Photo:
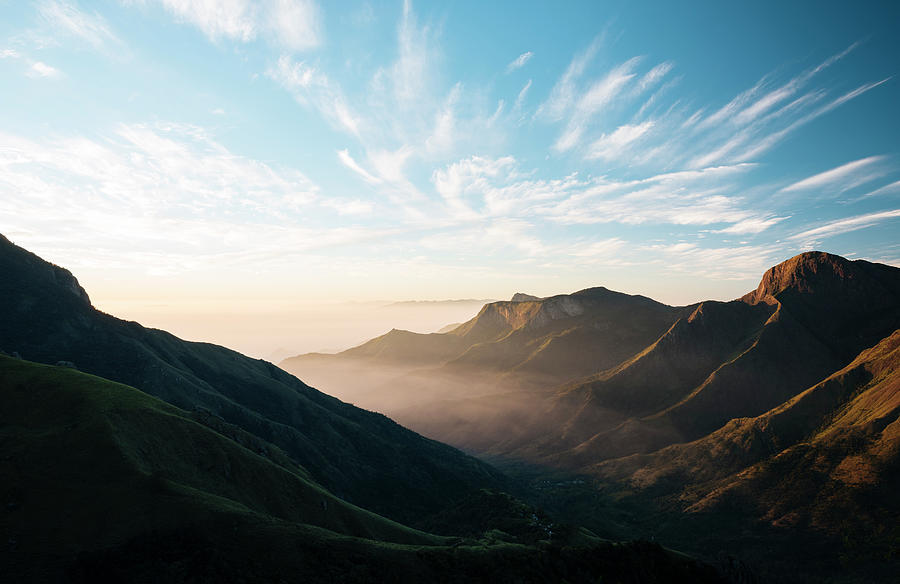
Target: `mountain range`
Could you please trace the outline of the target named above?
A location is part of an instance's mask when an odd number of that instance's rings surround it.
[[[768,269],[756,289],[731,302],[710,301],[676,307],[598,287],[543,299],[519,293],[511,301],[488,304],[473,319],[444,334],[421,335],[396,330],[337,355],[303,355],[285,360],[281,366],[367,408],[379,409],[411,428],[485,458],[514,474],[572,473],[591,491],[636,511],[635,521],[660,540],[690,547],[702,541],[766,561],[783,555],[786,562],[833,567],[834,562],[896,565],[900,552],[900,510],[892,493],[900,484],[897,436],[900,420],[896,351],[900,326],[900,268],[810,251]],[[581,518],[596,513],[573,504]],[[735,534],[756,533],[753,543]]]
[[[576,523],[560,522],[526,500],[530,490],[483,461],[402,427],[384,415],[354,407],[309,386],[275,366],[216,345],[184,341],[168,333],[121,320],[96,310],[73,275],[0,237],[0,457],[2,512],[0,516],[0,573],[16,582],[280,582],[463,581],[539,582],[654,581],[723,582],[722,571],[651,542],[617,543],[601,538]]]

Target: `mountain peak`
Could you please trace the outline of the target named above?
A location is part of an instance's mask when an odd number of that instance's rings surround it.
[[[46,261],[12,242],[0,233],[0,273],[4,274],[4,285],[0,285],[0,296],[12,299],[14,290],[30,297],[29,302],[35,302],[39,299],[55,298],[57,302],[73,302],[78,306],[91,306],[91,301],[87,293],[72,273],[66,269]]]
[[[543,299],[542,298],[525,293],[517,292],[512,297],[510,301],[515,302],[538,301]]]
[[[772,267],[764,274],[757,289],[743,296],[741,300],[753,304],[765,301],[766,297],[773,297],[789,289],[802,293],[826,292],[845,281],[857,277],[857,271],[851,261],[839,256],[819,251],[811,251],[802,253]]]

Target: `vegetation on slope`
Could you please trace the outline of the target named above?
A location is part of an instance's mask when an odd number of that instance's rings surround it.
[[[312,481],[273,446],[260,443],[235,428],[222,428],[235,437],[226,437],[188,413],[131,388],[67,368],[42,365],[0,356],[0,496],[5,504],[0,526],[6,540],[0,551],[0,569],[6,578],[19,582],[71,581],[76,582],[348,582],[465,581],[534,582],[548,581],[595,582],[720,581],[711,569],[650,544],[610,544],[581,531],[577,539],[544,532],[545,524],[516,520],[522,505],[499,493],[507,506],[490,506],[494,513],[477,540],[441,537],[413,530],[341,501]],[[528,537],[498,534],[497,526],[525,529]]]
[[[216,416],[278,447],[308,471],[314,479],[339,497],[407,524],[417,523],[483,487],[503,488],[507,481],[498,471],[446,445],[424,438],[378,413],[361,410],[315,390],[275,366],[216,345],[187,342],[165,332],[122,321],[93,309],[86,293],[68,271],[48,263],[0,236],[0,299],[0,349],[21,354],[24,358],[45,363],[70,360],[81,370],[136,387],[181,408]]]

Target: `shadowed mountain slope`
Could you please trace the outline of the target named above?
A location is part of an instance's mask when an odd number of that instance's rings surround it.
[[[660,339],[632,359],[581,384],[565,388],[552,410],[560,431],[544,437],[539,443],[528,442],[511,450],[516,455],[573,468],[636,453],[647,453],[672,444],[693,441],[725,425],[731,419],[757,416],[782,403],[846,365],[857,354],[893,332],[900,324],[900,269],[859,260],[854,262],[829,254],[812,252],[791,259],[766,272],[757,290],[732,303],[703,302],[691,314],[675,323]]]
[[[275,447],[215,418],[178,409],[133,388],[62,367],[47,366],[0,356],[0,495],[6,506],[0,520],[5,545],[0,548],[0,573],[14,582],[466,582],[618,581],[623,582],[721,582],[713,569],[652,544],[609,544],[584,531],[552,535],[548,527],[520,518],[523,506],[505,495],[489,495],[507,502],[487,520],[479,510],[483,492],[462,505],[478,514],[486,533],[475,533],[480,539],[438,537],[403,526],[342,501],[308,479],[306,472]],[[521,538],[488,528],[498,525],[536,530],[541,540],[519,544]]]
[[[861,582],[890,581],[900,567],[900,504],[895,496],[900,483],[900,329],[873,347],[862,352],[850,364],[761,416],[732,420],[718,430],[693,442],[673,445],[653,453],[608,460],[585,469],[624,504],[656,515],[658,539],[673,545],[697,545],[699,550],[722,544],[768,565],[803,567],[801,573],[784,580],[817,582],[842,574],[836,581]],[[662,514],[674,519],[659,521]]]
[[[402,427],[382,415],[359,409],[315,390],[275,366],[216,345],[183,341],[168,333],[121,320],[95,310],[83,289],[68,271],[48,263],[0,236],[0,337],[0,348],[34,361],[53,363],[61,360],[74,362],[81,370],[136,387],[185,410],[209,412],[278,447],[308,470],[314,479],[340,497],[391,518],[410,523],[420,521],[479,488],[504,486],[506,480],[494,469],[450,447],[425,438]]]

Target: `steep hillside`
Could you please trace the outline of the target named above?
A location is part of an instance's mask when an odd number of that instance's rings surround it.
[[[216,419],[183,411],[130,387],[62,367],[47,366],[0,356],[0,494],[5,506],[0,522],[5,544],[0,548],[0,571],[6,580],[18,582],[269,582],[474,581],[525,582],[557,581],[592,582],[598,579],[628,582],[676,581],[720,582],[712,569],[651,544],[608,544],[583,531],[566,535],[548,533],[550,522],[537,523],[521,517],[521,504],[504,495],[490,518],[478,514],[483,530],[472,534],[476,539],[438,537],[403,526],[346,503],[313,482],[278,449]],[[442,516],[448,524],[453,515],[482,508],[477,497]],[[536,531],[534,538],[496,531],[497,525],[526,533]]]
[[[613,492],[619,501],[658,526],[652,533],[662,542],[707,550],[719,545],[767,567],[773,575],[802,566],[803,581],[816,582],[841,574],[835,581],[883,581],[900,568],[900,506],[895,495],[900,483],[900,329],[873,347],[862,352],[850,364],[782,404],[758,417],[734,419],[713,433],[690,443],[673,445],[653,453],[610,460],[585,468],[605,490]]]
[[[631,456],[601,463],[592,467],[591,472],[606,479],[630,483],[643,489],[663,488],[667,485],[679,485],[715,483],[804,442],[829,440],[840,432],[839,427],[858,425],[858,420],[868,416],[883,418],[899,414],[893,410],[900,402],[900,331],[896,331],[875,346],[860,353],[850,364],[782,404],[758,417],[733,419],[717,431],[692,442],[674,445],[650,454]],[[874,410],[865,404],[879,404]]]
[[[136,387],[183,409],[211,413],[276,446],[308,470],[315,480],[343,499],[404,522],[420,521],[480,488],[504,486],[505,479],[494,469],[452,448],[417,435],[379,414],[359,409],[316,391],[273,365],[215,345],[185,342],[168,333],[117,319],[93,309],[86,293],[68,271],[53,265],[0,237],[0,299],[0,349],[21,354],[26,359],[47,363],[70,360],[81,370]]]
[[[531,442],[514,447],[513,454],[576,469],[607,459],[652,451],[677,443],[690,442],[720,428],[732,419],[757,416],[775,407],[848,364],[856,354],[893,332],[900,324],[900,269],[816,252],[799,255],[767,271],[756,291],[733,303],[702,303],[688,316],[678,321],[656,342],[630,360],[583,383],[564,389],[551,412],[560,429],[536,444]]]

